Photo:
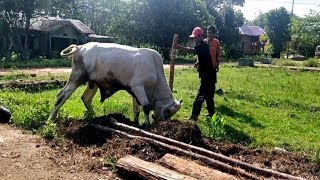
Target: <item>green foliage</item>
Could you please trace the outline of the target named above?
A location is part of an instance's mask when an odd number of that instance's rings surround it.
[[[281,7],[281,8],[273,10],[268,11],[266,17],[267,21],[266,28],[267,34],[273,47],[273,53],[278,54],[280,54],[285,48],[286,43],[290,40],[290,29],[289,31],[290,25],[289,27],[290,21],[290,16],[288,12],[287,12],[285,8]]]
[[[267,28],[267,19],[268,13],[264,13],[260,12],[260,13],[252,22],[252,24],[259,26],[264,29]]]
[[[110,167],[112,171],[113,172],[117,172],[117,169],[115,163],[116,165],[117,159],[115,156],[108,156],[108,157],[104,159],[103,164],[105,167]]]
[[[310,67],[320,67],[320,60],[318,59],[312,58],[314,59],[310,59],[306,61],[305,60],[303,64],[305,65],[303,66]]]
[[[3,68],[7,69],[8,68],[36,68],[53,67],[71,67],[71,60],[67,59],[35,59],[27,61],[22,62],[20,61],[16,61],[12,59],[13,60],[0,60],[0,67]]]
[[[226,136],[226,131],[225,127],[226,121],[223,116],[219,115],[218,116],[216,112],[210,119],[210,117],[206,117],[206,121],[204,122],[200,122],[200,127],[202,127],[202,131],[204,135],[212,139],[218,140],[220,139],[224,139]]]
[[[268,37],[265,33],[263,34],[259,37],[259,41],[262,42],[267,42],[268,41]]]
[[[264,47],[264,54],[271,55],[273,51],[273,47],[271,43],[267,43]]]
[[[244,17],[240,10],[236,10],[234,6],[242,6],[244,2],[243,0],[228,1],[212,0],[207,0],[207,6],[210,13],[215,19],[215,24],[217,28],[218,32],[218,38],[221,42],[222,50],[222,54],[224,58],[231,59],[237,59],[240,55],[238,52],[238,43],[240,40],[240,35],[238,27],[242,26],[244,22]]]
[[[315,47],[320,44],[320,37],[319,33],[320,29],[320,13],[318,12],[311,11],[308,15],[302,18],[300,17],[296,17],[293,19],[292,36],[291,48],[293,52],[293,53],[297,53],[308,57],[313,57],[314,55]]]
[[[56,138],[58,133],[56,132],[58,131],[56,123],[50,120],[48,120],[43,128],[42,127],[41,134],[42,136],[47,139],[52,139]]]
[[[126,8],[122,15],[124,18],[113,17],[115,18],[112,22],[113,26],[110,27],[110,32],[118,35],[120,43],[126,43],[140,46],[141,44],[146,43],[156,47],[163,55],[167,60],[172,41],[173,33],[178,33],[180,36],[180,41],[185,42],[195,26],[200,26],[205,27],[210,24],[214,23],[213,18],[209,15],[204,3],[199,0],[186,1],[182,3],[178,0],[166,0],[162,1],[154,0],[140,0],[136,1],[127,1],[123,4]]]

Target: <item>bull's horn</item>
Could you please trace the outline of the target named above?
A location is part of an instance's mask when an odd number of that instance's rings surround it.
[[[61,51],[60,55],[63,57],[67,57],[73,54],[77,49],[77,45],[73,45],[75,44],[71,45],[63,50]]]

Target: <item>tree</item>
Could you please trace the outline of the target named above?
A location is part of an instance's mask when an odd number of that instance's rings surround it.
[[[121,18],[114,18],[113,25],[110,31],[118,36],[122,41],[125,40],[132,45],[133,44],[140,46],[146,44],[159,48],[159,50],[163,56],[167,59],[169,54],[169,50],[172,44],[172,38],[174,33],[178,33],[181,40],[187,40],[192,30],[196,26],[200,26],[205,27],[210,24],[214,24],[214,19],[211,17],[206,8],[204,2],[197,0],[191,0],[187,1],[179,0],[164,0],[160,1],[156,0],[131,0],[133,1],[128,1],[123,5],[128,9],[124,9]]]
[[[300,36],[301,44],[300,42],[300,48],[302,48],[301,46],[304,46],[304,55],[310,56],[314,56],[314,51],[317,45],[320,45],[320,33],[319,35],[320,29],[320,13],[318,12],[311,11],[309,15],[302,19],[301,23]]]
[[[266,28],[267,26],[267,13],[264,13],[260,12],[259,14],[252,22],[253,25],[260,26],[262,28]]]
[[[215,24],[217,28],[218,32],[218,37],[223,47],[224,56],[227,58],[236,58],[238,55],[237,51],[240,38],[238,27],[242,26],[244,22],[243,14],[239,11],[235,10],[235,6],[243,6],[245,0],[229,0],[225,1],[221,0],[206,0],[206,4],[207,8],[212,16],[215,17]]]
[[[289,31],[290,25],[290,16],[289,14],[284,7],[281,7],[281,8],[268,11],[266,17],[267,21],[266,26],[266,31],[271,43],[273,47],[273,53],[274,53],[276,57],[280,58],[280,54],[285,48],[286,43],[290,40],[290,29]]]

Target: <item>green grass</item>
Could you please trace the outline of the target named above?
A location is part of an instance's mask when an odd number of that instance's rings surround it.
[[[306,67],[320,67],[320,59],[313,58],[309,58],[309,59],[302,61],[298,61],[287,59],[279,59],[273,60],[272,64],[274,65],[281,66],[289,66]]]
[[[12,60],[0,60],[0,68],[8,69],[25,68],[35,68],[54,67],[71,67],[71,61],[68,59],[34,59],[26,61]]]
[[[222,88],[225,95],[215,97],[216,107],[219,118],[223,118],[226,124],[224,125],[225,133],[223,140],[238,143],[242,143],[251,147],[260,148],[272,149],[276,147],[281,147],[288,150],[307,154],[314,160],[320,160],[320,145],[319,141],[320,137],[319,129],[320,125],[320,73],[296,71],[293,72],[283,69],[245,68],[239,68],[224,66],[219,71],[217,89]],[[38,131],[45,127],[47,118],[54,105],[56,95],[60,89],[48,90],[38,93],[29,93],[17,90],[16,91],[0,90],[0,105],[3,105],[10,109],[13,113],[12,123],[30,130]],[[184,119],[190,116],[193,102],[199,85],[199,81],[197,73],[194,69],[175,69],[176,75],[174,83],[174,96],[178,99],[183,99],[183,104],[182,109],[172,118],[179,120]],[[93,104],[97,116],[100,116],[111,113],[122,113],[129,118],[133,119],[130,96],[125,91],[120,91],[102,104],[99,103],[99,95],[95,96]],[[80,97],[85,87],[81,87],[75,92],[61,109],[59,115],[59,119],[83,119],[85,109],[81,101]],[[207,122],[204,115],[207,113],[204,103],[200,118],[199,124],[204,134],[209,137],[213,137],[211,128],[207,128]],[[143,113],[141,113],[140,120],[143,121]],[[49,128],[49,135],[53,135]],[[52,130],[54,126],[49,124]]]

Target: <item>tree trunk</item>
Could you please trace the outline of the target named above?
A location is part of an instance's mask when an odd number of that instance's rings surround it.
[[[207,168],[209,167],[202,166],[192,161],[186,160],[170,154],[166,154],[165,156],[161,158],[158,162],[163,166],[176,171],[182,174],[184,174],[198,179],[207,180],[236,180],[238,179],[233,176],[229,175],[213,169]]]
[[[150,180],[196,180],[196,179],[186,175],[181,174],[157,164],[144,161],[135,157],[129,155],[120,159],[116,162],[116,166],[120,171],[129,172],[129,173],[142,178]]]
[[[23,56],[24,60],[29,60],[30,58],[29,46],[29,42],[30,26],[31,14],[26,14],[26,23],[24,31],[24,45]]]

